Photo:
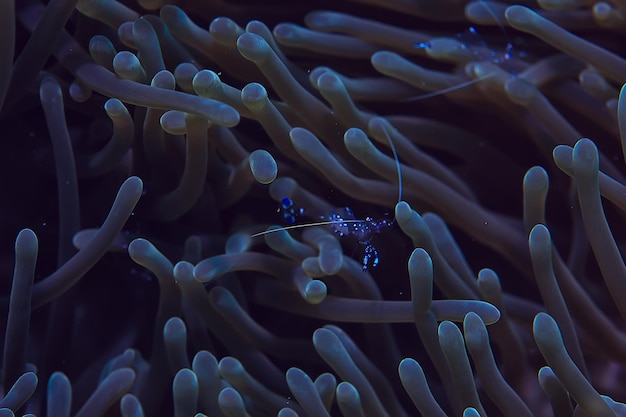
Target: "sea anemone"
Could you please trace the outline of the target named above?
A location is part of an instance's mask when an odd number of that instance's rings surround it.
[[[626,201],[626,92],[626,63],[620,38],[626,27],[624,2],[557,1],[513,2],[447,0],[319,2],[179,1],[31,0],[0,4],[0,116],[6,127],[1,155],[4,200],[0,224],[4,280],[0,300],[5,309],[0,416],[294,416],[625,416],[626,270],[621,252]]]

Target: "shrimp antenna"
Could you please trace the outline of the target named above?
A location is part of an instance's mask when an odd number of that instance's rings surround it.
[[[395,162],[396,166],[398,182],[398,197],[397,204],[402,200],[403,188],[403,184],[402,173],[398,155],[397,150],[391,137],[384,128],[383,131],[391,149]]]
[[[484,6],[487,11],[487,12],[497,23],[497,24],[506,36],[507,32],[504,25],[501,20],[496,14],[492,7],[491,7],[487,1],[483,0],[478,0],[479,3]]]
[[[366,220],[352,219],[343,219],[341,220],[332,220],[316,222],[296,225],[286,226],[267,230],[250,235],[251,238],[261,236],[268,234],[282,231],[298,229],[315,226],[320,226],[333,225],[339,223],[362,223]]]
[[[452,86],[428,93],[427,93],[410,98],[402,100],[402,102],[411,102],[418,101],[435,97],[439,96],[455,91],[460,90],[467,87],[480,82],[497,74],[496,72],[492,72],[482,76],[478,78],[472,79]]]

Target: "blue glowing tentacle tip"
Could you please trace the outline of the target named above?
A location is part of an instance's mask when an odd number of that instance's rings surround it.
[[[414,44],[415,47],[419,49],[429,49],[432,47],[432,43],[429,41],[425,41],[427,42],[421,42]]]

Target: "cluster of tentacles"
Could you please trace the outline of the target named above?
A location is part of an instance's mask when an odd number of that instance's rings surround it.
[[[626,416],[626,268],[621,253],[626,215],[626,108],[624,43],[626,1],[566,0],[510,2],[450,0],[377,0],[277,2],[131,0],[8,0],[0,3],[0,117],[4,127],[0,147],[0,267],[3,328],[0,416],[82,417],[389,416]]]

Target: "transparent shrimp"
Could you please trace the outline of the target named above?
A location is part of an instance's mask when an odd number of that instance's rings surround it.
[[[494,64],[505,70],[514,74],[517,72],[512,63],[514,58],[523,58],[527,57],[527,53],[522,50],[515,49],[514,43],[508,35],[505,26],[488,3],[483,0],[478,1],[497,24],[507,40],[506,46],[503,51],[498,51],[490,47],[487,43],[480,35],[478,31],[474,26],[470,26],[466,32],[457,34],[457,39],[460,44],[462,49],[468,51],[473,62],[482,62]],[[498,72],[492,71],[481,75],[475,78],[435,91],[419,95],[403,100],[405,102],[410,102],[419,101],[439,96],[466,88],[492,77],[496,76]],[[433,42],[428,41],[416,43],[414,46],[418,49],[429,50],[434,47]]]
[[[362,219],[357,219],[350,207],[333,209],[326,215],[319,216],[321,221],[302,224],[294,224],[298,218],[305,214],[305,208],[297,207],[289,197],[283,197],[278,211],[283,219],[289,226],[271,229],[251,235],[252,238],[280,231],[298,229],[315,226],[329,226],[332,231],[340,237],[350,237],[356,240],[363,248],[362,266],[364,273],[371,267],[376,267],[379,263],[379,254],[372,241],[374,236],[395,225],[395,219],[375,219],[369,216]],[[398,180],[398,203],[402,198],[402,173],[396,148],[390,136],[386,134],[396,165]]]

